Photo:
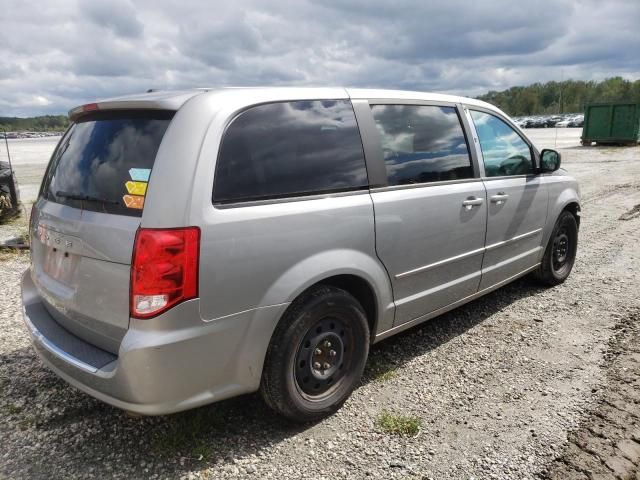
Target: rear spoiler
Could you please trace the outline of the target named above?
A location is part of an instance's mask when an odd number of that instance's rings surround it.
[[[69,119],[73,122],[87,114],[94,113],[100,111],[131,110],[176,110],[174,109],[155,105],[151,102],[144,102],[109,102],[91,103],[79,106],[69,111]]]
[[[195,96],[203,93],[207,90],[189,90],[187,91],[177,91],[152,92],[104,100],[92,103],[88,103],[74,108],[69,111],[68,115],[71,121],[75,121],[87,114],[105,110],[152,110],[177,111],[186,101]]]

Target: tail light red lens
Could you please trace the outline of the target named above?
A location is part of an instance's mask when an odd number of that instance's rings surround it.
[[[131,270],[131,279],[130,308],[132,317],[142,319],[154,317],[181,302],[198,297],[198,277],[200,230],[197,226],[177,229],[148,229],[140,228],[136,233]]]

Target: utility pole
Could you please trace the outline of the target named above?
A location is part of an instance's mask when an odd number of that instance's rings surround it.
[[[10,172],[13,177],[13,175],[12,164],[10,154],[6,130],[2,130],[4,138],[7,154]]]
[[[562,114],[564,109],[563,106],[563,85],[564,77],[563,70],[561,70],[561,75],[560,90],[559,109],[560,110],[559,113]]]

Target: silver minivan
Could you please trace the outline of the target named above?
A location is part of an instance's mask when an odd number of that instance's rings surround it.
[[[257,390],[277,413],[298,421],[314,421],[337,410],[359,383],[371,344],[472,300],[530,272],[547,286],[565,281],[575,260],[580,210],[578,185],[560,166],[560,155],[551,149],[539,152],[505,114],[487,103],[462,97],[414,92],[331,88],[230,88],[148,93],[86,104],[70,111],[71,124],[52,155],[31,218],[31,264],[22,281],[24,317],[37,352],[49,367],[70,384],[107,403],[128,411],[151,415],[175,412]]]

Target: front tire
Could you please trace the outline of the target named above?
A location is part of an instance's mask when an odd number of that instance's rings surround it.
[[[308,290],[292,303],[276,328],[267,352],[260,389],[265,402],[278,413],[296,422],[316,421],[337,411],[359,383],[368,355],[370,333],[366,315],[360,303],[346,291],[332,286],[319,285]]]
[[[571,272],[574,264],[577,250],[578,228],[576,220],[573,214],[567,211],[563,211],[558,218],[555,225],[550,238],[541,263],[538,269],[534,273],[534,277],[540,282],[548,286],[554,286],[564,282]]]

